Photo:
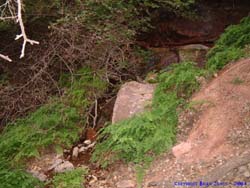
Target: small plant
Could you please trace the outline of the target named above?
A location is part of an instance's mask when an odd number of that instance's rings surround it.
[[[240,85],[240,84],[244,83],[244,81],[238,77],[237,77],[232,80],[232,84],[236,85]]]
[[[55,175],[52,180],[51,183],[51,188],[84,188],[84,184],[85,180],[84,176],[87,174],[87,170],[79,167],[71,171],[69,171]]]
[[[0,74],[0,87],[7,84],[8,82],[8,78],[7,74]]]
[[[215,105],[211,102],[207,100],[195,100],[197,101],[192,101],[186,104],[185,107],[187,110],[197,111],[195,110],[201,106],[206,104],[208,106],[213,106]]]

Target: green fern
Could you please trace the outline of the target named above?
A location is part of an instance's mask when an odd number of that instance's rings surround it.
[[[132,161],[136,163],[141,163],[151,161],[155,155],[159,154],[171,147],[175,143],[176,127],[178,120],[178,108],[199,86],[197,81],[197,77],[203,75],[205,71],[202,71],[191,63],[183,63],[181,64],[177,64],[170,67],[169,71],[161,73],[159,77],[159,83],[154,95],[152,111],[147,111],[140,115],[124,121],[106,127],[100,131],[99,141],[92,158],[93,161],[99,161],[104,166],[108,164],[107,161],[112,162],[116,160],[121,159],[128,162]]]
[[[78,139],[78,135],[80,127],[75,124],[79,121],[79,116],[75,108],[69,107],[59,103],[49,104],[42,107],[28,117],[27,118],[18,120],[14,123],[9,125],[0,136],[0,151],[1,149],[0,158],[5,160],[12,161],[12,165],[20,162],[25,158],[38,157],[39,155],[39,151],[51,145],[58,145],[66,147],[69,147],[72,143]]]
[[[71,82],[70,76],[64,76],[61,80],[61,84],[65,84],[65,88],[66,92],[62,98],[57,98],[51,99],[49,103],[43,106],[28,116],[7,125],[7,126],[0,135],[0,175],[5,179],[0,179],[1,185],[5,185],[4,187],[16,188],[19,187],[29,188],[37,182],[29,175],[23,171],[23,164],[28,158],[39,157],[42,151],[48,148],[53,148],[57,151],[62,151],[62,148],[72,147],[70,146],[79,139],[79,134],[84,127],[79,126],[84,122],[84,116],[87,108],[95,98],[93,96],[98,97],[105,91],[106,83],[99,78],[91,69],[85,67],[77,72],[74,78],[74,82]],[[15,187],[14,185],[20,185]]]
[[[225,33],[222,34],[220,38],[216,43],[216,45],[212,48],[208,54],[207,68],[212,71],[214,71],[222,69],[225,65],[231,61],[235,61],[242,57],[247,56],[247,54],[244,49],[245,48],[250,44],[250,17],[247,17],[242,20],[240,24],[236,25],[229,26],[226,30]]]
[[[20,188],[18,187],[27,188],[31,188],[35,187],[38,188],[42,188],[43,186],[43,184],[37,179],[33,177],[29,174],[27,173],[23,170],[18,168],[14,169],[10,168],[10,163],[9,165],[8,161],[2,161],[2,159],[0,159],[0,187],[3,188]]]
[[[56,174],[53,178],[51,182],[51,188],[84,188],[84,186],[83,184],[85,180],[84,177],[87,173],[87,170],[79,167],[71,171],[63,172],[65,173]]]

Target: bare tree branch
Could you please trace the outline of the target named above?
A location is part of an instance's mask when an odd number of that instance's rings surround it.
[[[15,4],[16,4],[15,0],[6,0],[4,4],[0,5],[0,20],[14,19],[16,18],[16,14],[15,11],[16,13],[15,9],[16,11]]]
[[[23,58],[25,55],[26,44],[29,43],[32,45],[35,44],[39,44],[39,42],[28,38],[26,32],[25,33],[25,28],[22,17],[22,0],[6,0],[4,4],[0,5],[0,20],[4,21],[7,20],[15,20],[19,25],[21,32],[21,34],[17,35],[15,39],[16,40],[23,38],[23,42],[22,47],[20,58]],[[0,54],[0,58],[1,58],[10,62],[12,61],[9,57],[4,55]]]
[[[21,30],[21,34],[16,36],[15,40],[17,40],[22,37],[23,37],[24,42],[23,40],[23,42],[20,58],[23,58],[25,55],[25,50],[26,44],[27,42],[31,44],[31,45],[35,44],[39,44],[39,42],[34,40],[29,39],[26,34],[25,29],[22,18],[22,4],[21,0],[17,0],[18,6],[17,23],[18,21]]]
[[[7,61],[12,62],[12,60],[7,56],[0,54],[0,58],[1,58]]]

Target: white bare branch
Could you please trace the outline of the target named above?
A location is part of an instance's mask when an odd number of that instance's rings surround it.
[[[15,39],[16,40],[23,38],[23,42],[22,47],[20,58],[23,58],[25,55],[26,44],[29,43],[32,45],[35,44],[39,44],[39,42],[34,40],[29,39],[25,31],[25,28],[22,17],[22,0],[6,0],[4,4],[0,5],[0,20],[4,21],[7,20],[15,20],[19,25],[21,32],[21,34],[17,35]],[[11,60],[8,56],[0,55],[0,57],[8,61],[12,61]]]
[[[7,61],[12,62],[12,61],[9,57],[2,54],[0,54],[0,58],[1,58]]]
[[[22,58],[26,55],[25,54],[26,43],[30,43],[31,45],[35,44],[39,44],[39,42],[34,40],[29,39],[26,34],[25,29],[22,18],[22,4],[21,0],[17,0],[18,6],[17,23],[18,21],[21,30],[21,34],[16,36],[16,39],[14,40],[17,40],[22,37],[24,41],[23,42],[20,58]]]

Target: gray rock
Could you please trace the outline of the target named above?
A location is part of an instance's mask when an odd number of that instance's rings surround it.
[[[79,149],[79,153],[85,153],[88,149],[88,147],[85,147],[83,146]]]
[[[63,160],[61,159],[56,159],[53,165],[47,169],[50,170],[48,171],[52,170],[57,166],[62,163],[63,163]]]
[[[121,88],[118,93],[116,101],[114,106],[112,119],[112,123],[114,123],[130,118],[135,115],[141,113],[147,108],[145,107],[150,105],[152,101],[153,95],[155,88],[156,85],[150,84],[144,84],[133,81],[126,83],[121,87]]]
[[[54,170],[56,173],[61,173],[66,171],[73,170],[74,169],[74,165],[70,162],[68,161],[64,161],[64,162],[55,167]]]
[[[40,181],[45,182],[47,179],[47,177],[44,173],[33,170],[32,170],[28,172],[32,174],[32,177],[33,175],[36,179],[37,177]]]
[[[73,159],[77,159],[79,152],[79,148],[78,147],[74,147],[73,149],[72,156]]]
[[[117,188],[135,188],[136,187],[136,183],[134,181],[130,180],[123,180],[121,181],[120,181],[116,184]]]
[[[85,146],[80,147],[79,152],[79,153],[83,153],[87,151],[89,149],[94,147],[96,143],[97,142],[94,142],[92,143],[85,147]]]

